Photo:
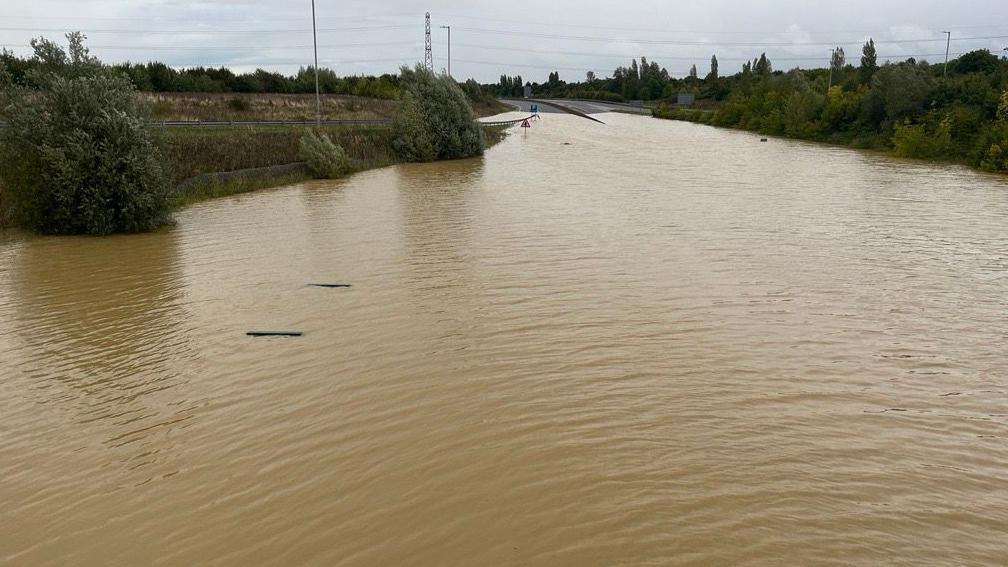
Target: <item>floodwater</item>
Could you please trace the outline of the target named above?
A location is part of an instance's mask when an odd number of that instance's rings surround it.
[[[336,182],[311,183],[200,204],[178,214],[178,226],[157,234],[99,239],[0,235],[0,565],[393,565],[948,564],[1008,564],[1008,179],[846,150],[638,117],[603,114],[605,126],[567,115],[549,115],[526,134],[517,132],[482,159],[374,170]],[[299,330],[301,339],[251,339],[249,330]],[[307,288],[308,283],[348,283],[349,289]]]

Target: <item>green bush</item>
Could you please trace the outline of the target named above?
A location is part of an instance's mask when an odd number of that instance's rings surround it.
[[[0,132],[0,182],[8,192],[18,221],[26,227],[48,234],[101,234],[148,231],[169,221],[170,203],[159,156],[149,134],[143,109],[128,77],[107,68],[87,53],[81,34],[68,34],[69,53],[45,39],[33,40],[36,68],[29,72],[29,86],[17,85],[5,74],[1,87],[0,119],[8,123]]]
[[[985,170],[995,172],[1008,172],[1008,90],[1002,96],[998,111],[998,122],[989,128],[986,133],[986,137],[981,143],[987,148],[980,160],[980,167]]]
[[[324,133],[309,129],[304,132],[299,141],[300,157],[307,163],[317,177],[332,179],[341,177],[351,171],[351,163],[342,147],[333,143],[331,139]]]
[[[900,157],[926,159],[943,159],[948,157],[952,146],[951,133],[951,122],[950,118],[945,118],[938,125],[932,133],[928,133],[925,125],[907,123],[895,125],[892,140],[895,155]]]
[[[403,102],[401,113],[395,121],[393,127],[395,134],[393,145],[399,156],[406,161],[427,161],[473,157],[483,153],[485,144],[482,128],[476,123],[474,114],[465,94],[454,80],[444,74],[436,75],[419,65],[414,69],[403,67],[401,71],[400,85],[403,92]]]

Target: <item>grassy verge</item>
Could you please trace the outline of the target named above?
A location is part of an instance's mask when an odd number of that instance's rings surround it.
[[[212,180],[195,184],[178,193],[176,200],[176,207],[182,207],[202,201],[270,188],[296,184],[312,179],[313,175],[308,170],[291,173],[273,174],[266,172],[252,177],[221,180]]]
[[[472,103],[472,107],[475,114],[478,118],[482,118],[496,115],[512,111],[513,107],[501,103],[495,99]]]
[[[13,227],[13,212],[9,202],[3,189],[3,187],[0,187],[0,229],[5,228]]]
[[[305,126],[202,127],[195,126],[158,129],[156,138],[171,186],[176,188],[175,203],[180,207],[206,200],[307,181],[313,177],[306,168],[287,168],[277,167],[301,162],[298,143]],[[353,162],[353,173],[398,163],[392,148],[392,130],[384,127],[352,126],[331,126],[322,128],[333,141],[343,147]],[[0,228],[9,228],[15,225],[9,200],[0,186]],[[485,128],[488,148],[506,138],[506,128]],[[209,175],[227,172],[242,172],[248,169],[247,175]]]
[[[178,187],[176,201],[179,207],[205,200],[302,182],[313,178],[309,170],[302,168],[294,171],[281,167],[301,161],[298,142],[305,127],[279,126],[258,127],[191,127],[166,129],[160,132],[158,140],[173,187]],[[392,149],[392,130],[383,127],[335,126],[322,128],[334,142],[341,145],[352,160],[354,173],[399,163]],[[488,148],[507,137],[506,127],[484,128]],[[248,175],[207,175],[227,172],[244,172]]]
[[[199,127],[167,128],[158,132],[158,142],[172,186],[202,174],[284,165],[301,161],[298,143],[305,127],[282,126],[252,126],[248,127]],[[391,146],[392,132],[389,128],[349,126],[322,127],[324,132],[336,143],[341,145],[352,159],[369,167],[387,165],[395,161]]]

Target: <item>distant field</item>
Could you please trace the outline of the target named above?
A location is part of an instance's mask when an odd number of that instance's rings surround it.
[[[316,101],[314,95],[286,94],[193,93],[143,93],[144,98],[151,102],[153,116],[156,120],[245,121],[270,120],[312,120],[316,118]],[[322,100],[323,119],[332,120],[354,119],[360,120],[392,119],[399,110],[399,101],[342,95],[323,95]]]
[[[314,120],[317,116],[315,95],[289,94],[192,93],[142,93],[151,104],[154,119],[177,121],[241,121]],[[394,118],[399,111],[400,101],[343,95],[322,95],[322,112],[324,120],[378,120]],[[473,105],[477,116],[488,116],[508,111],[508,107],[493,102]]]

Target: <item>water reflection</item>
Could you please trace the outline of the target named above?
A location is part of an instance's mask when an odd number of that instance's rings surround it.
[[[86,445],[97,441],[109,448],[119,448],[119,458],[136,468],[135,456],[166,452],[163,442],[150,442],[150,437],[183,424],[192,417],[193,404],[179,389],[190,380],[198,352],[190,340],[189,316],[182,304],[185,296],[178,239],[174,231],[168,230],[155,234],[106,238],[32,238],[21,245],[10,271],[9,303],[15,308],[9,326],[3,330],[3,340],[22,345],[10,363],[39,415],[59,413],[77,423],[74,443]]]

